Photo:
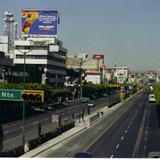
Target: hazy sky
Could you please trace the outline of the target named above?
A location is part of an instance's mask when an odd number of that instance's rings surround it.
[[[20,15],[22,9],[30,8],[39,9],[54,9],[60,12],[61,23],[59,24],[58,33],[58,38],[63,41],[64,47],[68,49],[68,53],[72,54],[76,54],[80,52],[86,52],[90,55],[96,53],[105,55],[105,64],[108,66],[113,66],[116,61],[118,65],[127,65],[130,69],[134,70],[153,69],[158,70],[159,65],[160,53],[160,0],[0,0],[1,3],[0,8],[0,21],[1,25],[0,29],[1,35],[3,32],[3,19],[5,10],[13,12],[18,22],[20,31],[21,18]]]

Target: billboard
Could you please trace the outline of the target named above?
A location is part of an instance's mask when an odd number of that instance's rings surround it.
[[[49,10],[23,10],[21,14],[22,20],[22,32],[23,34],[32,35],[57,35],[57,29],[58,17],[58,13],[57,11]]]
[[[100,54],[94,54],[93,57],[93,59],[98,60],[104,60],[104,55]]]

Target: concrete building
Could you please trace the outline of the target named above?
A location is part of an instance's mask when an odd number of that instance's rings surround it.
[[[58,11],[50,10],[27,9],[22,11],[21,15],[22,23],[21,30],[21,38],[19,39],[13,38],[14,41],[11,41],[11,38],[14,32],[9,30],[7,26],[4,36],[0,36],[0,51],[4,53],[6,57],[12,59],[14,70],[16,70],[16,74],[19,78],[13,82],[23,82],[24,75],[26,82],[30,82],[37,83],[47,84],[55,86],[64,86],[65,79],[66,73],[66,59],[67,49],[63,48],[63,42],[57,39],[57,27],[59,23],[59,15]],[[36,19],[37,23],[33,23]],[[7,13],[8,16],[8,12]]]
[[[106,77],[105,80],[106,78],[106,83],[113,83],[113,81],[114,69],[112,68],[106,68],[106,75],[105,73]]]
[[[9,44],[8,46],[9,40],[7,35],[0,35],[0,51],[5,53],[5,56],[10,58],[9,49]],[[13,54],[11,57],[13,58]]]
[[[105,75],[104,67],[103,63],[105,62],[102,60],[97,60],[92,58],[94,57],[89,57],[87,53],[80,53],[75,56],[71,55],[67,55],[67,68],[69,69],[73,69],[77,70],[80,69],[80,63],[82,63],[81,66],[82,70],[83,69],[85,77],[85,81],[89,83],[99,84],[104,82],[104,77],[105,79],[104,73]]]
[[[128,80],[128,74],[129,70],[128,67],[114,67],[114,74],[113,78],[116,82],[118,84],[123,84],[124,82]]]
[[[63,86],[64,84],[66,73],[66,59],[67,49],[63,48],[63,43],[56,38],[38,37],[27,37],[24,39],[16,40],[14,45],[16,49],[14,51],[14,64],[20,68],[23,68],[24,63],[24,59],[25,57],[26,71],[30,68],[33,68],[36,80],[34,80],[43,84],[47,84],[57,86]],[[37,72],[38,73],[40,74],[36,76]],[[37,78],[39,78],[39,82],[38,80]],[[26,56],[23,55],[27,54],[26,55]]]

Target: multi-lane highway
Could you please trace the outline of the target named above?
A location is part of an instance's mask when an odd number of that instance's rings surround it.
[[[26,118],[25,123],[25,133],[26,141],[28,141],[38,136],[38,126],[40,122],[41,124],[41,132],[42,134],[56,130],[56,129],[58,125],[57,123],[52,123],[52,115],[55,114],[59,114],[64,119],[65,117],[65,122],[68,117],[72,117],[73,114],[75,114],[79,113],[81,109],[79,104],[77,102],[73,103],[73,102],[66,108],[62,108],[56,111],[48,111],[42,114],[38,115],[28,118]],[[23,128],[22,120],[17,121],[13,122],[3,125],[2,124],[3,132],[3,150],[5,151],[21,145],[22,145],[22,126]],[[118,101],[118,95],[112,95],[114,96],[110,96],[104,97],[95,101],[96,107],[91,108],[91,109],[90,113],[95,112],[96,108],[101,107],[105,105],[110,105],[110,103],[114,103]],[[82,106],[84,108],[85,112],[86,115],[87,113],[87,103],[83,103]]]
[[[148,104],[148,92],[141,92],[127,101],[120,107],[111,114],[102,119],[102,120],[86,130],[82,133],[79,134],[56,146],[52,147],[36,156],[37,157],[72,157],[76,152],[87,151],[92,153],[94,158],[102,158],[106,157],[117,158],[127,158],[148,157],[148,153],[154,151],[160,151],[160,145],[159,138],[160,140],[159,120],[157,114],[159,110],[155,104]]]

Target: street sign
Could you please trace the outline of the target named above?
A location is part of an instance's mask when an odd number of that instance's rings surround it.
[[[22,101],[21,90],[14,90],[4,89],[0,89],[0,100],[15,101]]]
[[[37,102],[35,101],[39,102],[38,101],[43,103],[44,101],[44,91],[42,90],[22,90],[22,98],[25,100],[23,101],[28,101]]]
[[[52,117],[52,122],[54,123],[58,123],[59,121],[59,115],[57,114],[53,114]]]

